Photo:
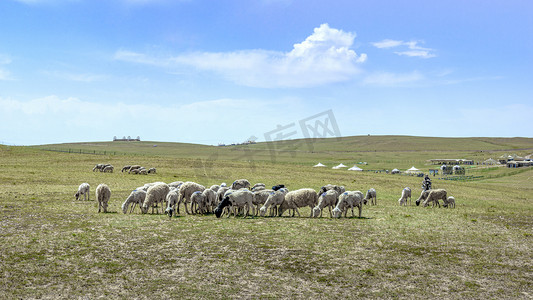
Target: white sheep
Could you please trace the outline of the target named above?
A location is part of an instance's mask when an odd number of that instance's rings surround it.
[[[415,202],[416,205],[419,206],[420,202],[426,200],[426,199],[428,195],[431,190],[423,190],[420,195],[418,199]]]
[[[136,174],[138,173],[139,172],[135,170],[138,170],[142,167],[139,165],[133,165],[128,169],[128,173],[132,173],[132,171],[135,175]]]
[[[131,167],[131,165],[127,165],[125,166],[121,169],[121,171],[122,173],[126,171],[130,171],[129,170]]]
[[[327,207],[329,208],[330,217],[332,217],[332,207],[335,207],[338,197],[338,192],[333,189],[331,189],[321,194],[319,197],[317,206],[313,208],[313,217],[318,217],[318,216],[322,217],[322,213],[324,208]]]
[[[179,188],[171,187],[166,197],[166,201],[167,207],[165,211],[169,216],[170,217],[172,217],[175,213],[176,205],[178,202],[178,200]]]
[[[453,196],[449,196],[445,201],[444,205],[443,206],[448,208],[449,207],[455,208],[455,198]]]
[[[212,185],[209,189],[213,190],[216,194],[220,188],[220,185]]]
[[[252,192],[263,190],[267,189],[266,188],[266,185],[263,183],[258,183],[254,184],[254,185],[251,190],[252,190]]]
[[[191,213],[194,214],[198,213],[202,214],[206,213],[206,209],[207,203],[206,197],[203,193],[202,191],[196,191],[191,195],[190,199],[191,203]]]
[[[270,195],[270,193],[274,192],[275,191],[271,190],[261,189],[263,190],[253,191],[254,196],[253,199],[253,204],[255,205],[256,209],[256,215],[259,213],[260,209],[259,209],[266,201]]]
[[[148,173],[148,172],[147,170],[143,168],[144,169],[139,169],[138,172],[138,174],[145,175],[149,174]]]
[[[106,213],[107,211],[108,204],[111,194],[110,188],[105,184],[101,183],[103,184],[98,185],[96,189],[96,198],[98,202],[98,213],[102,212]]]
[[[220,203],[223,200],[224,196],[224,195],[230,188],[226,186],[221,186],[217,192],[217,195],[216,202]]]
[[[136,206],[137,205],[141,206],[144,202],[146,197],[146,191],[145,191],[141,189],[135,189],[137,190],[133,190],[122,205],[122,210],[124,214],[126,214],[128,210],[129,205],[131,204],[131,208],[129,212],[130,213],[132,213]]]
[[[148,169],[147,173],[152,174],[156,174],[156,168],[152,168],[154,167]]]
[[[167,185],[169,185],[169,188],[176,188],[180,189],[178,188],[185,182],[181,181],[177,181],[173,182]]]
[[[96,164],[94,168],[93,167],[93,172],[98,171],[102,171],[103,169],[106,165],[107,164]]]
[[[446,190],[442,189],[431,189],[426,199],[423,203],[425,208],[429,205],[430,201],[434,207],[436,205],[440,208],[440,204],[438,200],[442,200],[446,203],[447,198],[447,194]]]
[[[152,207],[152,214],[155,206],[158,211],[158,204],[161,203],[161,204],[165,202],[169,189],[168,185],[164,183],[158,183],[149,187],[144,201],[141,207],[141,210],[143,214],[147,213],[149,208]]]
[[[203,194],[205,198],[207,211],[208,213],[213,211],[216,207],[218,203],[217,204],[216,197],[216,193],[214,190],[210,189],[206,189],[201,193]]]
[[[75,198],[76,200],[80,200],[82,194],[84,196],[84,200],[90,200],[90,185],[87,183],[81,183],[79,187],[77,192],[75,194]]]
[[[400,205],[400,206],[405,205],[407,205],[407,198],[409,198],[409,203],[411,206],[411,190],[409,187],[405,187],[402,191],[402,193],[401,197],[398,201]]]
[[[270,215],[273,216],[277,211],[278,206],[284,201],[285,197],[285,195],[290,191],[286,188],[282,188],[277,190],[270,193],[267,199],[263,205],[260,209],[260,214],[261,216],[265,216],[266,212],[269,207],[271,207]]]
[[[352,217],[355,217],[354,213],[353,208],[358,206],[359,212],[359,217],[361,217],[363,204],[363,196],[362,192],[358,191],[347,191],[339,196],[339,200],[336,206],[333,210],[333,216],[338,219],[344,211],[344,218],[347,214],[348,208],[351,208],[352,213]]]
[[[180,188],[179,193],[178,202],[176,208],[178,215],[179,213],[179,206],[182,202],[184,204],[186,213],[189,214],[188,208],[187,207],[187,203],[190,203],[190,198],[194,192],[198,191],[203,192],[205,189],[205,187],[197,183],[188,181],[188,182],[183,183]]]
[[[230,188],[233,190],[238,190],[244,188],[250,189],[250,182],[246,179],[237,179],[239,180],[235,180]]]
[[[235,218],[239,208],[245,208],[245,213],[244,217],[247,217],[250,212],[250,209],[252,209],[252,214],[254,214],[254,209],[252,201],[253,201],[253,193],[245,187],[236,191],[232,190],[226,193],[223,200],[220,204],[215,211],[215,215],[219,218],[222,212],[223,206],[231,205],[231,209],[234,213]],[[231,214],[231,211],[228,215],[228,218]]]
[[[367,202],[370,202],[371,205],[377,205],[377,197],[376,190],[373,188],[369,188],[371,189],[367,190],[364,200],[364,204],[367,204]]]
[[[318,196],[315,190],[309,188],[300,189],[295,191],[288,192],[285,196],[284,200],[279,207],[278,216],[282,216],[283,212],[288,209],[293,209],[293,217],[295,212],[300,216],[298,209],[302,207],[309,206],[311,210],[311,213],[309,217],[312,217],[312,211],[313,207],[317,205],[318,200]]]

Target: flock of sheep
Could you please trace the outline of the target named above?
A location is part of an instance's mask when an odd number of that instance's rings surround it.
[[[218,219],[224,214],[236,216],[242,212],[246,218],[248,215],[265,216],[268,212],[270,216],[282,216],[285,211],[300,216],[298,208],[309,207],[311,211],[310,217],[321,217],[324,209],[328,207],[330,217],[340,218],[343,213],[345,218],[349,209],[355,217],[354,208],[358,208],[358,214],[360,218],[364,204],[377,205],[377,194],[374,188],[368,189],[364,197],[361,191],[346,191],[344,187],[329,184],[320,188],[319,192],[309,188],[290,191],[283,185],[277,185],[268,190],[265,184],[259,182],[253,186],[245,178],[234,181],[230,187],[224,183],[207,188],[195,182],[186,182],[178,181],[168,184],[161,182],[148,183],[132,191],[122,205],[123,214],[132,213],[138,205],[142,214],[148,213],[151,208],[151,213],[160,213],[159,208],[171,217],[180,214],[180,205],[183,204],[186,214],[203,214],[214,213]],[[417,207],[422,201],[424,208],[430,204],[440,206],[439,200],[443,201],[445,207],[455,207],[455,197],[448,197],[445,189],[432,189],[423,191],[416,201]],[[96,196],[98,203],[98,212],[106,212],[111,193],[109,187],[101,183],[96,190]],[[82,183],[75,195],[76,200],[81,200],[81,196],[89,198],[90,187],[88,183]],[[407,187],[402,190],[401,197],[398,201],[400,205],[407,205],[407,199],[411,204],[411,189]]]
[[[130,174],[141,174],[145,175],[153,173],[154,175],[156,172],[156,168],[152,168],[146,169],[146,168],[139,165],[128,165],[123,167],[121,171],[122,173],[127,172]],[[98,164],[93,168],[93,172],[96,171],[113,173],[114,169],[114,167],[110,164]]]

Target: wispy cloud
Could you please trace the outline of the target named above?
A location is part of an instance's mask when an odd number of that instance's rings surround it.
[[[308,87],[350,80],[361,71],[358,65],[366,61],[368,55],[364,54],[358,55],[351,47],[356,37],[355,33],[346,32],[331,27],[327,24],[322,24],[309,36],[302,42],[294,44],[292,51],[286,52],[263,50],[245,50],[230,52],[198,52],[180,55],[168,58],[155,58],[145,54],[122,50],[115,53],[115,59],[124,61],[162,66],[180,67],[187,66],[198,70],[214,72],[226,79],[241,85],[266,88],[287,87]]]
[[[401,56],[417,57],[426,58],[431,58],[437,56],[434,53],[435,50],[430,48],[425,48],[418,45],[421,41],[411,41],[405,42],[407,41],[385,39],[379,42],[372,43],[372,45],[379,49],[398,48],[402,48],[402,51],[395,51],[394,53]]]
[[[85,73],[76,73],[57,71],[43,71],[42,73],[47,76],[50,76],[65,80],[72,81],[89,83],[99,81],[105,80],[108,76],[104,75]]]
[[[366,77],[362,80],[363,85],[376,86],[383,86],[387,87],[396,86],[403,86],[415,83],[425,79],[423,75],[417,71],[412,71],[414,72],[400,74],[387,72],[378,72],[371,74]]]

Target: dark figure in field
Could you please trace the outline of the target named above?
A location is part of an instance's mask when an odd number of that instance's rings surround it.
[[[426,190],[430,190],[431,188],[432,182],[431,184],[431,180],[429,176],[429,175],[426,174],[423,181],[422,185],[422,189],[425,191]]]

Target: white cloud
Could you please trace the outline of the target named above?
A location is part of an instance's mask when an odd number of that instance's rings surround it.
[[[115,53],[115,59],[124,61],[162,66],[180,67],[187,66],[200,70],[214,72],[231,81],[246,86],[270,88],[279,87],[308,87],[350,80],[361,71],[357,65],[366,61],[366,54],[357,55],[355,51],[349,48],[353,45],[355,34],[332,28],[327,24],[323,24],[319,27],[314,29],[313,33],[302,42],[294,45],[290,52],[286,52],[262,50],[246,50],[230,52],[198,52],[180,55],[170,58],[157,59],[144,54],[121,50]]]
[[[409,41],[407,42],[399,40],[394,40],[386,39],[379,42],[372,43],[373,46],[380,49],[397,48],[395,47],[405,48],[409,50],[397,51],[393,52],[398,55],[404,56],[415,57],[427,58],[431,58],[437,56],[433,53],[435,49],[425,48],[418,45],[419,41]]]
[[[377,72],[369,75],[363,79],[363,85],[380,86],[402,86],[418,82],[424,79],[423,75],[416,71],[412,71],[414,72],[400,74],[385,72]]]

